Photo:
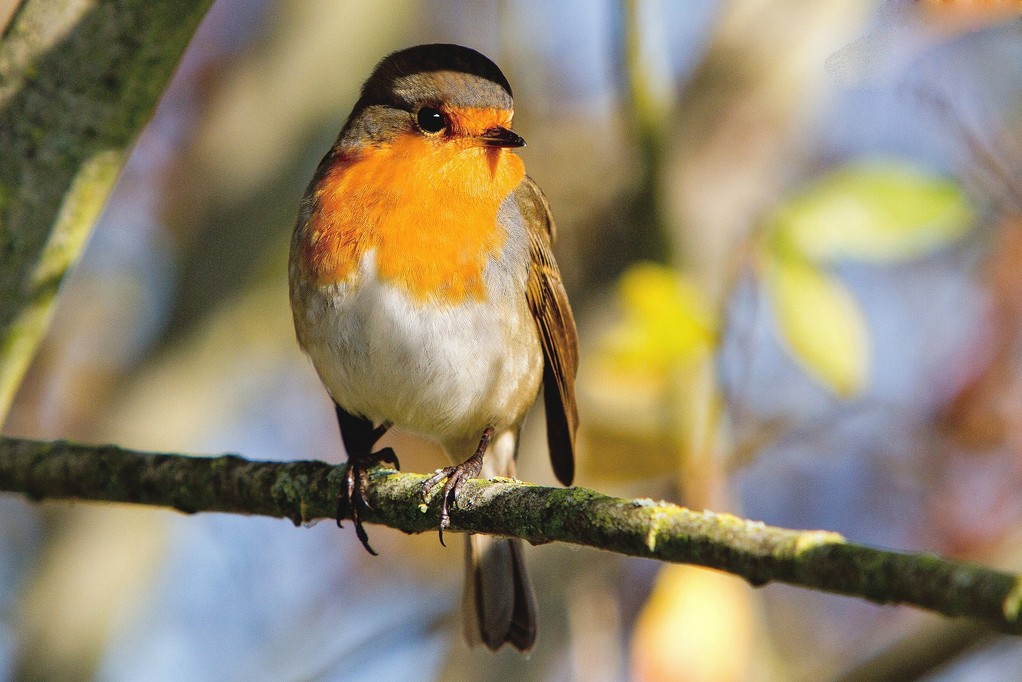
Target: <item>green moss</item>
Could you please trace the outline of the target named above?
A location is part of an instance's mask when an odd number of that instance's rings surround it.
[[[1017,576],[1010,590],[1003,600],[1002,610],[1006,619],[1010,622],[1019,625],[1019,620],[1020,612],[1022,612],[1022,576]]]
[[[516,536],[536,543],[557,540],[666,561],[694,563],[735,573],[757,586],[775,580],[867,599],[880,603],[906,603],[949,615],[969,615],[1007,632],[1019,632],[1022,613],[1022,576],[949,561],[935,555],[894,552],[852,544],[836,533],[775,528],[726,514],[698,513],[669,504],[611,498],[591,490],[550,488],[515,483],[470,481],[463,492],[466,508],[457,510],[455,522],[465,528]],[[288,517],[298,526],[331,515],[344,468],[317,462],[266,463],[246,461],[234,456],[209,458],[141,453],[114,448],[0,438],[0,489],[38,498],[73,498],[164,505],[188,511],[223,511]],[[436,530],[440,501],[423,505],[418,492],[425,476],[381,470],[387,476],[374,477],[370,493],[375,506],[366,517],[410,533]]]
[[[287,473],[282,473],[276,477],[271,489],[271,493],[275,499],[281,499],[293,504],[300,501],[305,492],[309,488],[307,476],[301,475],[294,475]]]
[[[5,215],[15,196],[14,192],[9,185],[0,182],[0,217]],[[3,229],[3,222],[0,218],[0,229]],[[8,230],[4,230],[5,232],[9,231],[9,227]]]
[[[0,42],[0,180],[0,325],[0,422],[48,325],[57,289],[67,269],[77,259],[108,194],[130,146],[150,114],[210,0],[196,0],[168,5],[130,0],[118,3],[98,3],[84,11],[65,3],[24,0]],[[17,214],[18,224],[7,222]]]
[[[846,544],[847,540],[839,533],[827,531],[805,531],[798,534],[795,540],[793,551],[793,556],[798,557],[809,551],[813,550],[825,545],[842,544]]]
[[[211,476],[219,475],[224,470],[235,464],[235,460],[229,456],[219,456],[221,457],[212,458],[209,463],[208,471]]]
[[[657,543],[657,536],[668,516],[660,507],[661,511],[655,511],[651,516],[649,520],[649,528],[646,535],[646,545],[651,553],[656,551]]]

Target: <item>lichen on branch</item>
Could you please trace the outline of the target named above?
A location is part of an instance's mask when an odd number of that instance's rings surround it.
[[[451,513],[451,530],[519,537],[532,543],[567,542],[628,555],[715,568],[743,577],[753,585],[780,582],[866,599],[880,604],[906,604],[948,615],[975,618],[1002,632],[1022,635],[1022,576],[924,554],[890,551],[852,543],[833,532],[783,529],[725,514],[697,512],[666,502],[618,499],[584,488],[552,488],[503,479],[468,481]],[[96,446],[0,437],[0,490],[24,495],[33,500],[76,500],[128,503],[167,507],[188,513],[221,512],[288,518],[297,525],[335,516],[344,468],[317,461],[259,462],[237,456],[201,457],[131,451],[110,445]],[[365,520],[412,533],[435,531],[439,515],[438,497],[423,505],[419,491],[425,476],[377,468],[371,472]]]

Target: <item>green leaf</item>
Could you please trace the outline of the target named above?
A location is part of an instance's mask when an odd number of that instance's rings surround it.
[[[800,259],[772,257],[767,260],[767,289],[775,314],[781,338],[791,354],[813,378],[840,397],[849,398],[859,394],[867,384],[870,359],[870,342],[865,321],[859,306],[846,288],[831,275]]]
[[[974,210],[961,188],[952,180],[930,173],[908,163],[892,160],[871,160],[848,165],[826,176],[783,204],[769,221],[775,245],[781,252],[794,253],[818,261],[849,258],[875,262],[888,262],[916,257],[937,249],[963,236],[973,226]]]

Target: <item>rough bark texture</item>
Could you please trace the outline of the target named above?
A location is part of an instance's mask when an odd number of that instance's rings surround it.
[[[785,530],[728,515],[693,511],[663,502],[617,499],[583,488],[550,488],[499,479],[468,482],[451,516],[452,530],[520,537],[534,544],[558,541],[584,545],[623,554],[711,567],[737,574],[756,586],[778,581],[866,599],[883,604],[909,604],[948,615],[974,617],[1003,632],[1022,634],[1022,577],[927,554],[902,553],[853,544],[834,532]],[[117,447],[0,438],[0,490],[24,494],[33,500],[66,499],[130,503],[170,507],[188,513],[208,511],[284,517],[298,524],[335,516],[343,468],[316,461],[254,462],[231,454],[213,458],[128,451]],[[377,469],[372,473],[366,520],[413,533],[434,531],[440,514],[437,497],[423,505],[418,492],[424,476]]]
[[[0,425],[48,325],[57,289],[66,272],[79,255],[139,131],[150,116],[192,34],[212,0],[187,0],[183,2],[151,2],[147,0],[25,0],[19,7],[0,40]]]

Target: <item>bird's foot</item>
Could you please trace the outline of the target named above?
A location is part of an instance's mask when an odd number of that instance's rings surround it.
[[[483,456],[495,431],[491,426],[484,431],[477,449],[473,455],[460,464],[439,469],[423,483],[420,489],[420,493],[424,501],[435,486],[446,479],[443,490],[439,529],[439,536],[441,544],[446,547],[443,536],[444,530],[450,526],[449,507],[456,503],[460,491],[465,481],[471,478],[478,477],[482,469]]]
[[[342,527],[342,520],[345,510],[349,510],[359,540],[370,554],[376,556],[377,552],[369,545],[368,536],[362,524],[362,512],[372,508],[367,499],[366,493],[369,481],[368,474],[369,469],[380,464],[390,464],[396,469],[400,469],[398,459],[393,449],[388,447],[361,457],[349,457],[345,477],[345,484],[338,496],[336,520],[338,527]]]

